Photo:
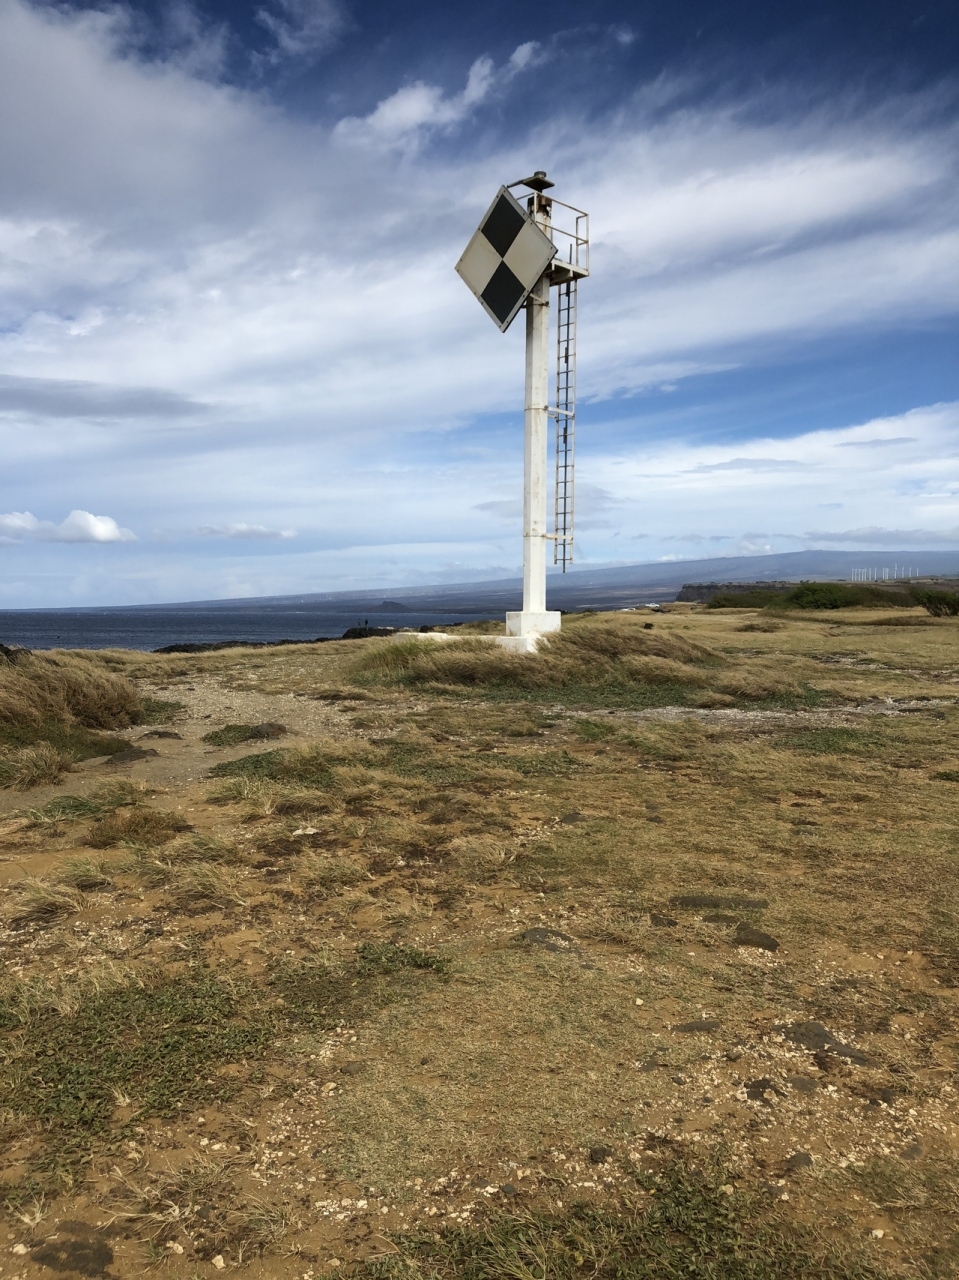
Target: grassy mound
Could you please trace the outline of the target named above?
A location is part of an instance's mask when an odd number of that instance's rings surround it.
[[[515,697],[543,695],[561,691],[572,696],[609,694],[634,704],[653,705],[688,702],[691,694],[707,686],[713,671],[724,663],[712,650],[678,635],[646,630],[633,619],[611,622],[607,616],[601,625],[588,619],[569,621],[563,631],[549,638],[536,655],[511,654],[480,640],[465,640],[430,647],[418,641],[392,643],[369,651],[359,660],[352,674],[357,684],[481,691]]]
[[[639,619],[606,614],[600,617],[568,619],[561,632],[549,637],[535,655],[510,653],[481,640],[464,640],[433,646],[417,641],[389,643],[367,651],[353,668],[350,677],[355,683],[453,693],[475,692],[492,698],[536,700],[559,699],[568,705],[644,707],[665,706],[726,706],[738,702],[800,702],[806,697],[797,683],[779,670],[754,659],[735,665],[708,647],[671,630],[649,629]]]
[[[110,754],[126,745],[121,740],[104,736],[100,731],[125,727],[141,721],[145,711],[131,682],[109,671],[91,655],[0,650],[0,786],[11,785],[23,788],[56,780],[72,760]]]

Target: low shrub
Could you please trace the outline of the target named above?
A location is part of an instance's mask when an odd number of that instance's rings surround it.
[[[914,602],[925,608],[928,613],[935,617],[959,616],[959,594],[940,590],[926,590],[914,589],[911,593]]]
[[[831,582],[804,582],[788,593],[755,590],[739,593],[723,593],[706,602],[709,609],[732,608],[754,609],[763,608],[815,610],[828,610],[853,607],[879,608],[912,607],[917,603],[913,595],[904,590],[888,589],[866,585]]]

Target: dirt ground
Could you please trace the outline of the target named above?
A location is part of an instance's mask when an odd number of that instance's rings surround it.
[[[387,640],[183,656],[107,655],[152,701],[152,723],[122,732],[142,754],[84,761],[54,786],[0,791],[0,949],[6,974],[0,1018],[0,1181],[8,1207],[0,1229],[0,1276],[206,1277],[237,1269],[252,1277],[312,1280],[399,1255],[404,1235],[585,1203],[614,1208],[672,1162],[722,1161],[724,1194],[753,1204],[875,1274],[949,1276],[959,1273],[957,1078],[959,971],[959,625],[910,612],[845,611],[769,624],[752,612],[687,608],[656,617],[656,631],[698,642],[739,671],[786,672],[814,697],[699,697],[700,705],[617,705],[616,698],[370,682],[356,663]],[[234,740],[230,746],[204,739],[232,724]]]

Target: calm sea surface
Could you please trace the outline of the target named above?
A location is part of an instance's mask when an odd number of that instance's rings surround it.
[[[30,648],[118,648],[150,650],[177,643],[205,643],[230,640],[273,641],[282,639],[303,640],[341,636],[347,628],[362,624],[380,627],[441,626],[468,620],[469,615],[449,613],[420,613],[411,609],[393,613],[378,609],[365,613],[324,612],[308,608],[260,608],[144,608],[13,611],[0,611],[0,643],[21,645]]]

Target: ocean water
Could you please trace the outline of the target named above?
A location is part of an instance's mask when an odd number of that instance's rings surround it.
[[[468,620],[472,615],[448,612],[386,611],[379,608],[368,612],[326,612],[306,607],[186,607],[0,611],[0,643],[36,649],[63,648],[152,650],[177,643],[206,643],[233,640],[259,641],[300,640],[340,637],[349,627],[366,624],[378,627],[438,627]]]

